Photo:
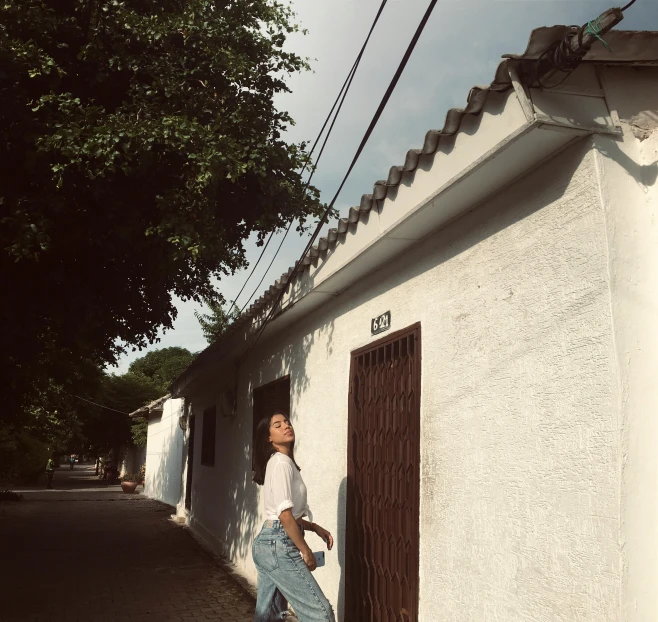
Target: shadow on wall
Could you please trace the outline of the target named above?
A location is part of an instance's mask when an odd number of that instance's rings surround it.
[[[626,170],[646,192],[646,188],[654,186],[658,177],[658,159],[648,164],[639,163],[634,160],[621,149],[618,143],[612,140],[607,140],[604,142],[599,140],[594,142],[595,147],[602,155],[611,159],[616,162]]]
[[[427,253],[428,244],[436,242],[437,238],[425,242],[409,253],[399,269],[381,280],[376,275],[351,290],[339,301],[332,301],[291,328],[287,343],[262,341],[250,356],[240,373],[249,375],[241,384],[242,401],[239,405],[237,420],[230,425],[217,425],[226,431],[219,467],[213,477],[214,494],[199,500],[214,506],[222,504],[221,523],[216,535],[223,540],[226,555],[231,559],[248,559],[254,534],[258,529],[259,507],[257,486],[251,482],[252,393],[254,388],[289,373],[291,386],[291,417],[295,423],[305,414],[297,411],[302,395],[314,389],[313,384],[328,366],[322,367],[333,355],[334,321],[319,325],[318,314],[347,314],[365,302],[406,282],[465,252],[521,220],[560,200],[569,192],[576,200],[564,204],[564,218],[576,217],[584,200],[593,196],[588,159],[592,140],[586,139],[543,165],[542,169],[519,181],[515,188],[517,194],[524,197],[524,201],[511,201],[502,207],[496,198],[447,227],[438,239],[442,244],[441,252]],[[340,620],[345,613],[345,545],[347,481],[344,477],[338,490],[336,546],[341,575],[336,609]],[[480,288],[480,281],[498,269],[498,264],[492,261],[483,268],[482,275],[464,283],[474,291]],[[651,165],[642,169],[645,183],[654,183],[654,169]],[[313,415],[320,422],[323,417],[323,404],[320,400]],[[556,255],[564,250],[564,241],[557,240],[554,247]],[[505,369],[490,368],[490,373],[508,373]],[[468,263],[455,264],[455,270],[464,270]],[[606,148],[613,154],[618,147],[613,143]],[[492,364],[504,365],[504,360],[492,359]],[[486,309],[474,308],[473,313],[486,313]],[[196,447],[200,448],[200,429],[198,429]],[[298,448],[303,448],[304,436],[299,439]],[[633,162],[628,160],[625,165],[632,171]],[[573,176],[578,176],[578,184],[572,185]],[[338,356],[348,356],[343,350],[337,352]],[[523,248],[521,244],[518,251],[521,258]],[[492,289],[491,298],[499,295]],[[491,356],[485,350],[483,356]],[[539,227],[535,234],[541,235]]]
[[[376,280],[367,292],[358,285],[340,300],[331,301],[288,329],[287,343],[282,343],[281,338],[260,341],[239,370],[242,379],[236,420],[227,425],[218,422],[218,427],[226,436],[218,445],[218,467],[213,475],[213,495],[193,495],[192,507],[199,517],[214,517],[207,525],[221,542],[226,556],[232,560],[249,558],[252,540],[259,527],[259,494],[257,485],[251,481],[253,389],[286,375],[290,375],[291,409],[290,415],[294,424],[303,415],[296,409],[303,395],[313,390],[313,383],[318,381],[318,375],[333,355],[334,321],[323,322],[321,318],[347,314],[365,302],[449,260],[561,197],[568,190],[571,180],[588,151],[588,144],[583,142],[546,165],[545,171],[554,171],[551,185],[537,184],[535,178],[520,182],[527,199],[520,208],[516,203],[503,212],[499,210],[494,214],[483,205],[475,218],[472,211],[451,225],[451,231],[458,233],[447,243],[440,256],[426,255],[426,249],[419,248],[413,264],[393,273],[381,284]],[[337,510],[339,521],[337,547],[341,571],[344,572],[344,551],[346,484],[346,480],[340,485]],[[195,448],[195,477],[200,465],[201,425],[197,425]],[[314,416],[320,422],[323,418],[323,403],[314,404]],[[338,611],[344,609],[344,581],[341,577]],[[304,448],[303,434],[296,445],[298,450]],[[216,504],[223,504],[225,508],[215,509]],[[429,164],[422,161],[420,168]]]
[[[525,200],[519,203],[512,202],[502,210],[496,199],[465,215],[444,231],[441,239],[444,243],[440,253],[427,253],[427,243],[410,252],[399,270],[382,279],[375,275],[364,284],[357,284],[339,300],[331,301],[287,330],[284,343],[279,337],[261,341],[241,368],[242,378],[237,420],[225,425],[218,421],[218,429],[225,431],[218,457],[221,461],[213,474],[212,494],[193,498],[193,508],[205,510],[199,514],[214,516],[213,528],[215,536],[222,541],[225,555],[231,560],[248,559],[253,538],[259,527],[259,489],[251,480],[251,461],[252,401],[253,389],[288,374],[290,378],[291,404],[291,418],[295,424],[307,414],[298,411],[303,395],[310,393],[320,395],[327,386],[324,371],[335,367],[327,364],[334,355],[334,320],[323,322],[324,317],[336,317],[347,314],[366,302],[465,252],[504,229],[559,200],[570,190],[585,195],[590,189],[588,185],[572,189],[572,180],[577,174],[585,179],[589,164],[583,164],[590,151],[591,142],[584,141],[544,165],[542,170],[518,182],[517,191]],[[336,544],[341,573],[337,610],[341,616],[345,605],[345,520],[347,483],[344,478],[338,491]],[[312,406],[314,421],[319,423],[313,433],[321,434],[325,404],[320,400]],[[200,450],[201,431],[198,427],[195,454]],[[303,451],[305,439],[302,433],[296,448]],[[540,173],[547,183],[537,183]],[[347,405],[347,396],[341,396],[345,409]],[[474,288],[481,286],[475,281],[468,285]],[[199,469],[199,460],[195,457],[195,469]],[[339,351],[338,356],[348,356],[347,352]],[[493,261],[489,270],[497,270]]]
[[[253,539],[260,528],[259,499],[259,486],[252,481],[252,443],[253,389],[272,380],[290,375],[291,411],[290,415],[293,422],[298,415],[295,411],[295,405],[303,393],[309,390],[312,380],[306,372],[309,353],[317,342],[326,341],[326,351],[321,354],[329,358],[332,352],[333,321],[315,329],[312,316],[295,329],[295,334],[304,334],[304,329],[308,327],[308,334],[294,344],[277,347],[277,343],[264,341],[251,355],[245,366],[253,365],[260,360],[256,370],[247,383],[248,395],[244,402],[238,406],[237,424],[242,428],[240,432],[233,427],[233,435],[227,434],[223,441],[223,450],[217,456],[223,463],[217,465],[215,496],[204,499],[194,498],[192,505],[196,512],[202,502],[226,504],[227,510],[220,512],[225,519],[219,533],[215,534],[221,540],[225,555],[232,560],[250,558]],[[231,464],[233,468],[226,469],[222,464]],[[303,442],[303,438],[297,443],[297,450]],[[220,419],[218,423],[218,430],[223,427]],[[196,436],[200,445],[200,435]]]
[[[245,468],[242,474],[235,473],[231,478],[227,487],[223,489],[218,489],[216,503],[226,503],[231,509],[226,515],[227,519],[225,523],[222,540],[224,547],[224,553],[230,560],[234,560],[249,557],[250,553],[253,535],[257,529],[258,513],[258,496],[256,484],[251,481],[251,464],[249,448],[243,447],[242,454],[249,456],[248,460],[243,460]]]

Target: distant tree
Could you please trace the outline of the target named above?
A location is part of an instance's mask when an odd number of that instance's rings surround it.
[[[152,343],[161,327],[171,327],[176,314],[172,295],[197,300],[212,295],[212,281],[246,266],[243,241],[255,232],[261,243],[266,235],[298,217],[302,223],[322,212],[317,189],[306,189],[299,171],[306,157],[303,145],[286,143],[284,136],[293,119],[273,105],[275,95],[289,91],[284,79],[309,67],[304,59],[284,47],[288,35],[297,29],[291,9],[276,0],[64,0],[4,0],[0,5],[0,273],[4,294],[0,303],[0,324],[7,329],[0,355],[0,374],[10,390],[3,394],[5,415],[22,416],[34,395],[65,384],[80,360],[90,358],[104,364],[114,362],[126,348]]]
[[[134,446],[141,447],[146,447],[148,438],[148,421],[144,418],[140,418],[131,424],[131,439]]]
[[[150,352],[131,363],[129,371],[134,374],[140,374],[148,378],[161,389],[161,394],[168,392],[169,386],[173,380],[177,378],[187,367],[195,356],[187,349],[180,347],[167,347]]]
[[[104,377],[101,390],[97,397],[99,406],[90,405],[87,409],[87,414],[85,421],[84,432],[90,443],[98,454],[103,454],[115,450],[131,441],[132,437],[132,427],[135,423],[127,415],[162,395],[162,387],[153,379],[138,373],[129,372],[122,375],[109,374]]]
[[[93,361],[80,361],[75,374],[68,378],[66,385],[52,385],[45,391],[33,395],[30,405],[20,418],[5,423],[0,429],[0,478],[16,478],[21,481],[35,481],[43,472],[49,454],[91,453],[97,455],[107,454],[132,441],[135,445],[142,446],[146,444],[147,423],[143,418],[131,420],[127,414],[166,394],[171,381],[185,369],[194,355],[184,348],[172,347],[153,351],[134,361],[125,375],[107,374]]]
[[[194,313],[201,327],[204,337],[209,344],[213,343],[219,339],[226,331],[232,322],[236,320],[239,316],[239,310],[234,307],[229,311],[225,310],[224,306],[225,302],[222,297],[215,297],[214,299],[204,298],[205,305],[208,309],[208,313],[203,313],[197,310]]]
[[[92,371],[92,377],[86,377],[86,385],[80,383],[81,378],[72,378],[66,386],[68,391],[60,386],[54,386],[34,396],[29,407],[18,420],[7,420],[0,428],[0,479],[16,479],[21,482],[34,483],[44,473],[44,466],[49,456],[55,454],[85,453],[89,444],[84,432],[84,425],[88,412],[89,405],[78,398],[70,391],[83,392],[98,386],[93,380],[101,381],[100,370]]]

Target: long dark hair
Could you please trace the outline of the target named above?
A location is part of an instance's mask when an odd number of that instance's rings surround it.
[[[288,415],[283,410],[279,409],[272,412],[272,414],[261,419],[257,426],[254,441],[253,481],[258,484],[263,486],[268,461],[277,451],[269,440],[271,420],[276,415],[282,415],[288,419]],[[293,456],[293,461],[298,470],[301,470],[295,461]],[[294,441],[292,447],[294,453]]]

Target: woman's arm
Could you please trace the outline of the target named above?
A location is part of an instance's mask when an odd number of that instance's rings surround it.
[[[283,526],[287,534],[299,550],[305,563],[311,571],[316,570],[316,560],[310,548],[306,542],[297,522],[293,516],[291,509],[286,509],[279,515],[279,519]]]
[[[301,518],[296,520],[305,530],[315,532],[327,545],[328,550],[332,550],[334,542],[333,537],[330,532],[319,525],[319,524],[305,520]]]

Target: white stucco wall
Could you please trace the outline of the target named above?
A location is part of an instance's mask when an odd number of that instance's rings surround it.
[[[252,581],[256,579],[249,546],[263,519],[258,488],[250,482],[251,398],[253,388],[290,373],[292,413],[298,436],[296,451],[316,520],[337,535],[337,548],[315,575],[340,615],[343,605],[348,376],[351,351],[376,340],[369,335],[370,319],[390,309],[395,331],[419,321],[422,325],[420,617],[421,621],[647,621],[656,619],[656,414],[658,338],[653,327],[658,302],[655,216],[657,141],[654,133],[640,142],[626,121],[624,140],[597,137],[583,140],[455,223],[421,242],[413,251],[360,282],[278,337],[261,342],[238,372],[238,416],[218,419],[216,467],[200,466],[201,416],[197,420],[192,526],[219,545]],[[646,84],[636,84],[636,99],[628,100],[630,78],[612,75],[606,88],[628,106],[616,105],[623,120],[656,103],[654,70],[639,70]],[[234,370],[222,368],[191,401],[196,415],[215,402]]]
[[[183,451],[184,433],[178,424],[180,412],[184,401],[180,399],[169,399],[163,405],[163,412],[161,417],[149,418],[148,425],[148,434],[146,458],[146,472],[144,493],[149,497],[173,506],[178,504],[181,494],[181,475]]]
[[[394,329],[422,322],[421,620],[614,620],[619,606],[618,508],[616,386],[607,273],[607,252],[604,216],[595,182],[594,155],[585,144],[561,156],[481,208],[426,241],[396,265],[380,271],[281,338],[261,345],[240,371],[238,418],[219,422],[217,452],[224,460],[215,469],[195,465],[194,520],[224,541],[231,556],[255,580],[249,545],[261,522],[258,492],[250,482],[251,388],[291,373],[292,413],[299,438],[297,453],[317,521],[338,535],[338,547],[317,577],[332,602],[342,609],[342,589],[349,352],[371,341],[368,322],[376,315],[391,309]],[[193,398],[194,411],[200,413],[215,397]]]
[[[616,360],[618,371],[618,406],[621,453],[619,459],[622,574],[621,592],[622,606],[620,618],[623,622],[641,622],[658,619],[658,384],[655,377],[658,364],[658,228],[657,222],[658,194],[658,68],[645,68],[628,71],[618,68],[609,68],[604,83],[609,102],[618,112],[624,131],[623,142],[599,137],[595,141],[601,196],[608,225],[609,266]]]

